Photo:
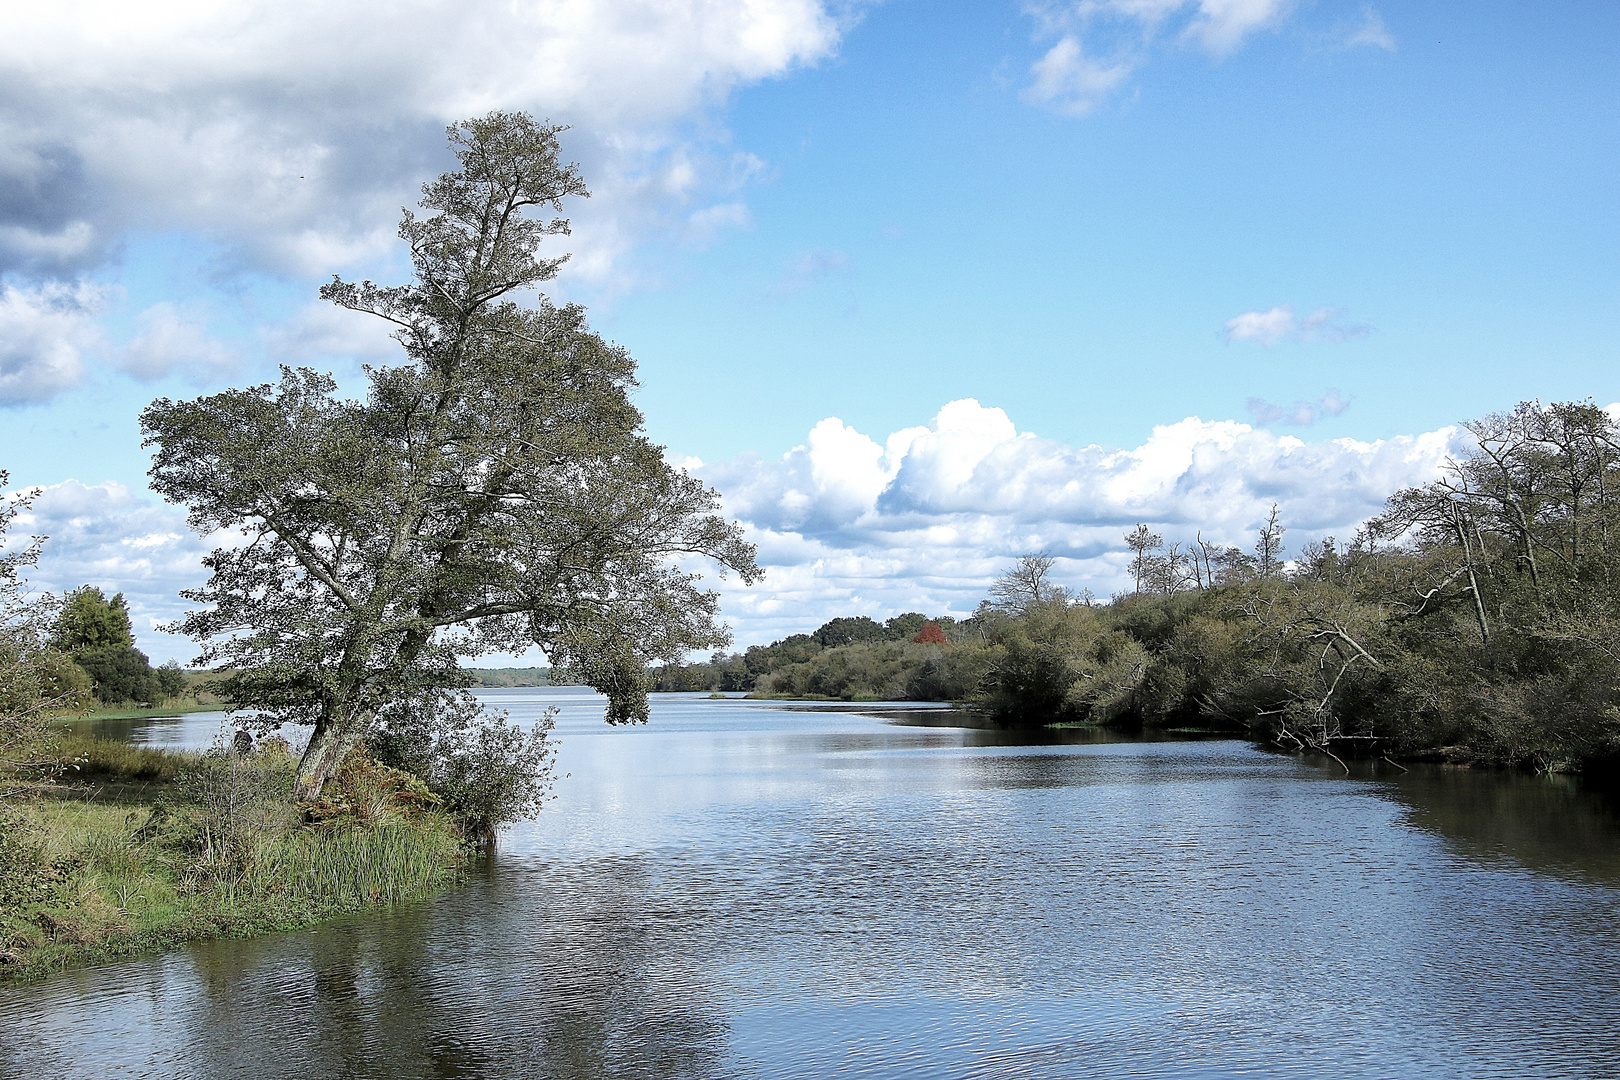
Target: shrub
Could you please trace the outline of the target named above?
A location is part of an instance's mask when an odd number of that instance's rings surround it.
[[[537,814],[551,793],[554,747],[548,740],[556,712],[553,707],[527,734],[501,714],[451,733],[440,740],[428,770],[429,787],[442,799],[445,807],[473,837],[490,838],[499,826]]]

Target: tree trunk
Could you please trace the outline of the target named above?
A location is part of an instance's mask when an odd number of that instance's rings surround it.
[[[317,724],[299,764],[295,788],[295,798],[301,801],[310,801],[318,798],[331,775],[336,772],[343,760],[359,743],[363,734],[363,727],[352,722],[342,723],[323,718]]]

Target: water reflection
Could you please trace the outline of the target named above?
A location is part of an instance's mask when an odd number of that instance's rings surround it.
[[[1134,743],[1071,731],[1030,738],[952,727],[906,725],[828,708],[796,713],[757,703],[660,696],[649,728],[606,729],[592,695],[558,690],[491,694],[520,717],[559,703],[562,782],[554,811],[513,833],[470,883],[429,902],[347,920],[314,933],[211,945],[0,994],[0,1075],[352,1077],[1115,1076],[1602,1076],[1620,1073],[1620,938],[1615,819],[1609,806],[1578,785],[1437,770],[1349,777],[1232,741]]]
[[[1459,852],[1476,859],[1506,858],[1537,870],[1608,885],[1620,885],[1620,803],[1613,788],[1570,776],[1545,777],[1432,766],[1417,766],[1398,778],[1382,773],[1387,796],[1409,808],[1408,823],[1445,837]]]
[[[681,972],[699,958],[670,955],[671,942],[645,932],[647,874],[632,861],[608,860],[574,869],[573,877],[481,873],[454,897],[324,928],[316,933],[263,944],[245,964],[242,947],[218,942],[197,950],[197,968],[205,993],[181,1021],[188,1057],[200,1075],[397,1077],[554,1076],[595,1080],[616,1077],[720,1077],[734,1075],[726,1064],[727,1028],[723,1019]],[[274,1060],[243,1060],[243,1047],[279,1046]]]

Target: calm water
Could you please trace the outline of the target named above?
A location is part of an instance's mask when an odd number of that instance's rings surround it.
[[[660,696],[648,728],[607,729],[590,694],[559,689],[492,691],[485,696],[524,717],[562,705],[559,797],[542,819],[514,831],[467,885],[424,903],[352,918],[311,933],[229,942],[74,973],[38,987],[0,992],[0,1074],[9,1077],[568,1077],[1620,1077],[1620,820],[1607,802],[1571,783],[1436,770],[1352,778],[1233,742],[1091,742],[1074,733],[1026,746],[1004,735],[835,711]],[[207,744],[218,717],[132,725],[131,738],[163,745]]]

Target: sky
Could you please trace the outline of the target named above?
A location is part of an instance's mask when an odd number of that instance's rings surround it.
[[[327,369],[358,393],[362,366],[398,360],[382,329],[314,298],[331,274],[396,283],[408,276],[394,228],[422,183],[451,166],[444,125],[499,107],[558,121],[593,195],[571,207],[570,261],[549,292],[588,305],[594,326],[638,358],[646,428],[672,459],[714,486],[760,548],[764,583],[716,582],[739,645],[763,643],[840,615],[967,614],[1018,554],[1051,552],[1062,583],[1106,596],[1126,586],[1124,532],[1141,520],[1171,540],[1246,545],[1276,502],[1292,549],[1329,533],[1345,539],[1399,487],[1425,482],[1467,444],[1458,423],[1527,400],[1620,400],[1620,5],[1276,0],[1076,0],[1028,3],[799,0],[578,0],[114,4],[69,0],[0,10],[0,467],[36,500],[18,529],[51,536],[32,583],[55,591],[90,582],[131,599],[139,645],[157,661],[194,652],[157,628],[180,612],[211,543],[147,490],[137,417],[147,402],[265,381],[284,363]]]

